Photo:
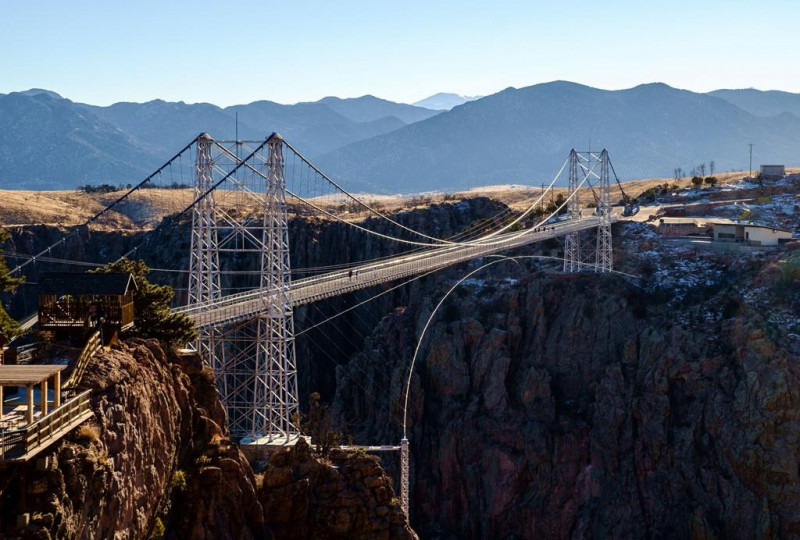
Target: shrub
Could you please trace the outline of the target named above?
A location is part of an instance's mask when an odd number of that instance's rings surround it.
[[[0,292],[10,291],[14,291],[18,285],[24,282],[24,278],[13,278],[9,275],[10,271],[2,255],[0,255]],[[0,331],[10,337],[14,335],[19,330],[19,324],[8,315],[3,307],[2,303],[0,303]],[[0,229],[0,244],[10,241],[10,232]]]
[[[78,439],[82,441],[82,442],[95,443],[99,442],[100,436],[100,432],[99,428],[96,424],[90,423],[84,423],[78,428],[77,433]]]
[[[186,473],[182,470],[178,469],[173,473],[171,481],[171,486],[173,490],[179,493],[183,493],[187,487]]]
[[[166,532],[166,528],[163,522],[160,517],[156,517],[156,519],[153,528],[149,537],[150,540],[160,540],[164,538]]]
[[[342,433],[335,429],[333,423],[333,419],[328,406],[322,403],[321,397],[319,393],[315,392],[309,396],[309,412],[307,418],[307,423],[301,427],[302,431],[310,435],[317,451],[323,458],[328,456],[331,449],[339,444],[342,438]]]

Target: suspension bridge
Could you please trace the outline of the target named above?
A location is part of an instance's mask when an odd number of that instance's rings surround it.
[[[201,134],[148,177],[112,201],[83,225],[99,225],[115,211],[130,217],[132,227],[155,228],[163,217],[172,216],[192,221],[186,304],[173,309],[193,319],[200,337],[190,345],[214,371],[220,398],[227,411],[229,434],[242,444],[283,444],[301,436],[295,420],[299,411],[293,309],[301,305],[393,281],[397,281],[557,237],[564,237],[564,272],[612,271],[611,225],[614,220],[609,199],[609,153],[571,151],[563,167],[527,210],[517,213],[506,210],[485,223],[448,238],[439,238],[419,231],[378,209],[372,201],[349,193],[312,164],[277,133],[261,141],[217,141],[207,134]],[[289,215],[335,221],[403,247],[405,251],[377,260],[352,262],[306,277],[292,279],[289,242]],[[561,202],[548,216],[533,212],[555,188],[557,180],[568,166],[568,185]],[[17,273],[36,260],[44,260],[60,247],[65,249],[79,227],[11,271]],[[581,208],[580,192],[590,188],[595,202],[593,209]],[[31,328],[36,322],[33,316],[23,322],[23,328]]]

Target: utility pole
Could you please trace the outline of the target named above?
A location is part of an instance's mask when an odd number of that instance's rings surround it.
[[[749,164],[749,176],[752,180],[752,153],[753,145],[751,142],[749,145],[750,166]]]
[[[540,203],[542,215],[543,214],[544,216],[544,193],[545,195],[544,183],[541,184],[542,191],[541,204]]]

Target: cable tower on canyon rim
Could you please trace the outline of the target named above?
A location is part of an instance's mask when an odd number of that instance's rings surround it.
[[[612,238],[611,231],[611,214],[608,152],[604,149],[599,154],[590,151],[580,152],[573,149],[569,157],[569,182],[568,193],[575,193],[584,182],[590,186],[595,200],[595,214],[600,220],[594,237],[583,231],[576,231],[565,235],[564,260],[563,272],[579,272],[585,270],[592,270],[596,272],[609,272],[613,270]],[[568,199],[567,212],[569,219],[580,219],[582,212],[578,195]],[[597,191],[592,184],[592,179],[597,181]]]
[[[299,430],[292,422],[298,410],[297,375],[294,345],[293,308],[287,297],[290,285],[290,267],[287,210],[285,194],[283,138],[275,132],[265,142],[268,152],[265,171],[255,176],[259,183],[258,192],[263,194],[259,217],[247,223],[226,218],[219,223],[214,196],[212,147],[214,140],[204,133],[197,140],[195,195],[198,203],[193,206],[188,306],[208,305],[221,298],[219,251],[255,252],[259,260],[259,296],[266,305],[260,313],[244,321],[201,328],[194,347],[214,370],[219,394],[228,414],[228,427],[232,436],[244,442],[260,442],[287,441],[299,435]],[[241,185],[235,191],[248,192]],[[246,240],[250,247],[241,247]]]

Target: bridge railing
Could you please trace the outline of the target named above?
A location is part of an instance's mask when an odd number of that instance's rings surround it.
[[[37,349],[36,344],[31,344],[27,345],[21,346],[16,349],[16,365],[26,365],[31,363],[36,355]]]
[[[88,340],[75,364],[72,372],[68,380],[64,383],[63,388],[66,390],[72,390],[78,386],[87,367],[93,357],[101,347],[101,341],[100,330],[93,333]]]
[[[88,390],[63,403],[63,404],[49,414],[33,423],[18,429],[0,431],[0,459],[5,460],[19,459],[28,456],[38,448],[47,445],[66,433],[65,428],[82,419],[87,419],[90,415],[90,391]]]

